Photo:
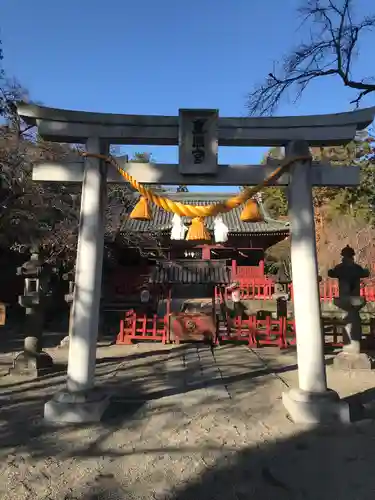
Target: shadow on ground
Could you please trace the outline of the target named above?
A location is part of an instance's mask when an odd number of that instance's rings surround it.
[[[76,446],[74,452],[76,457],[101,456],[100,442],[108,438],[115,431],[131,421],[135,424],[144,417],[139,415],[142,408],[149,403],[175,396],[185,397],[202,389],[215,389],[236,387],[236,395],[247,394],[264,383],[264,377],[270,374],[278,376],[284,373],[293,371],[297,368],[295,364],[260,368],[255,369],[249,363],[248,371],[230,376],[222,376],[203,381],[195,377],[196,367],[187,368],[182,365],[176,368],[168,368],[168,387],[161,387],[161,381],[165,375],[166,369],[164,365],[166,358],[170,360],[182,358],[187,345],[173,347],[172,355],[167,349],[127,354],[120,357],[105,357],[97,360],[97,385],[106,389],[113,395],[111,403],[100,425],[100,437],[93,441],[89,449]],[[23,449],[35,457],[66,453],[70,446],[56,438],[56,429],[44,423],[43,418],[44,403],[65,386],[66,365],[56,365],[56,371],[33,382],[27,380],[15,382],[7,376],[1,385],[0,404],[0,450],[15,448]],[[147,371],[146,375],[134,378],[129,362],[133,360],[141,361],[140,368]],[[77,426],[64,426],[64,430],[77,429]],[[163,411],[167,412],[172,408],[168,405],[163,405]],[[234,347],[229,345],[220,349],[230,349]],[[181,383],[186,374],[188,379]]]
[[[223,448],[220,457],[213,466],[207,468],[193,480],[161,496],[155,494],[151,489],[147,498],[178,500],[284,500],[331,500],[336,497],[342,500],[373,500],[375,492],[375,478],[373,471],[375,428],[374,423],[368,421],[348,427],[313,428],[288,439],[249,446],[239,452]],[[146,498],[135,496],[132,490],[121,484],[121,478],[116,478],[112,473],[98,476],[81,490],[64,498],[68,500],[122,500]],[[203,448],[195,449],[181,447],[174,450],[176,454],[204,454],[211,451]],[[173,449],[163,448],[155,450],[143,450],[142,454],[173,453]]]
[[[14,381],[10,375],[3,377],[0,390],[0,454],[7,450],[16,449],[21,452],[26,451],[35,457],[48,456],[56,456],[66,451],[69,444],[59,441],[56,437],[56,427],[46,424],[43,420],[43,410],[45,402],[66,385],[66,364],[56,364],[54,372],[32,381],[28,379]],[[150,397],[144,390],[159,375],[161,362],[151,359],[155,357],[169,354],[164,350],[156,350],[143,353],[134,353],[119,357],[104,357],[97,360],[97,384],[120,396],[132,394],[134,401],[113,401],[104,416],[100,428],[108,435],[127,421],[132,419],[136,421],[134,416]],[[134,359],[143,361],[143,366],[150,370],[150,375],[137,382],[124,382],[123,378],[116,378],[120,370],[127,371],[127,364]],[[58,427],[59,430],[70,431],[76,431],[80,426],[63,425]],[[178,358],[180,349],[176,349],[175,356]],[[94,446],[98,447],[101,438]],[[90,450],[86,450],[85,454],[90,454]],[[81,426],[87,428],[91,426]]]
[[[82,448],[78,442],[73,452],[76,457],[99,456],[103,454],[99,444],[108,438],[111,434],[125,425],[135,427],[144,417],[143,407],[149,403],[173,396],[180,396],[184,398],[196,391],[207,388],[219,388],[234,385],[238,388],[237,393],[246,393],[263,383],[263,377],[272,372],[267,367],[235,375],[210,379],[203,382],[194,365],[190,370],[182,364],[168,371],[168,387],[162,387],[166,371],[165,360],[181,359],[187,346],[183,345],[173,348],[172,354],[165,350],[151,351],[144,353],[135,353],[120,357],[101,358],[97,362],[97,386],[103,388],[113,394],[111,403],[104,415],[101,424],[92,427],[100,430],[98,438],[92,442],[89,448]],[[0,451],[12,449],[25,450],[34,457],[57,456],[62,453],[69,454],[70,444],[56,438],[56,428],[43,422],[43,404],[65,386],[65,372],[58,371],[33,382],[27,380],[14,383],[1,383],[0,408]],[[147,370],[147,374],[135,378],[128,363],[134,359],[143,361],[139,366],[142,370]],[[274,372],[284,372],[294,370],[296,365],[275,367]],[[58,427],[67,431],[75,431],[79,426],[67,426]],[[163,404],[163,412],[173,411],[173,405]]]
[[[366,417],[352,425],[303,429],[297,426],[293,427],[297,435],[275,439],[278,429],[270,429],[270,434],[261,440],[238,445],[229,445],[219,439],[200,446],[183,442],[148,443],[140,429],[158,412],[161,426],[151,429],[155,435],[169,429],[172,433],[185,410],[181,409],[180,400],[203,387],[201,381],[183,385],[178,383],[183,368],[170,372],[170,388],[162,390],[151,389],[165,370],[163,364],[168,351],[161,350],[144,353],[131,353],[124,357],[100,359],[98,363],[99,380],[120,395],[107,410],[102,423],[81,427],[82,441],[77,433],[79,426],[54,427],[44,424],[42,418],[43,402],[64,385],[65,378],[51,377],[26,387],[20,385],[7,392],[3,392],[0,402],[0,453],[5,460],[18,462],[24,453],[33,461],[54,459],[63,464],[64,460],[74,459],[77,464],[90,460],[98,460],[106,464],[100,472],[94,470],[89,481],[61,494],[61,500],[140,500],[144,498],[162,500],[284,500],[331,500],[336,497],[342,500],[373,500],[375,493],[375,476],[372,471],[375,455],[375,422],[370,411],[361,416]],[[162,457],[166,455],[171,456],[171,465],[183,456],[193,457],[196,462],[196,472],[182,484],[179,480],[171,481],[168,494],[149,490],[146,496],[139,496],[118,471],[126,471],[127,459],[139,456],[139,462],[146,461],[149,456]],[[252,410],[251,391],[264,385],[264,377],[271,371],[266,368],[248,373],[225,377],[205,384],[209,389],[218,384],[230,387],[236,384],[243,394],[250,394],[248,407]],[[371,389],[347,399],[357,408],[364,405],[371,411],[375,399],[375,390]],[[131,443],[124,440],[123,446],[108,446],[110,436],[125,430],[138,437],[137,442]],[[126,363],[132,359],[141,361],[140,366],[147,370],[148,374],[137,379],[126,375],[129,368]],[[229,422],[235,424],[240,412],[235,399],[229,399],[225,410]],[[206,406],[206,412],[212,411],[209,402],[200,401],[195,413],[194,402],[188,410],[199,418],[199,408]],[[168,396],[179,396],[172,401],[166,399],[158,410],[148,404]],[[273,373],[281,373],[295,369],[295,364],[271,369]],[[168,357],[180,357],[186,347],[180,345]],[[105,379],[113,372],[118,373],[118,381]],[[162,472],[167,478],[171,471],[163,468]],[[186,426],[195,424],[189,421]]]
[[[316,428],[284,441],[273,443],[265,443],[257,447],[250,447],[230,457],[224,457],[216,463],[215,467],[203,473],[197,480],[183,487],[171,497],[176,500],[221,499],[233,499],[246,500],[254,498],[268,500],[272,498],[289,499],[325,499],[340,498],[340,500],[369,500],[375,496],[375,478],[372,471],[375,452],[373,446],[375,431],[373,422],[346,428]]]

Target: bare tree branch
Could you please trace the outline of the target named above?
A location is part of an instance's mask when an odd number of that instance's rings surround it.
[[[283,98],[290,92],[294,95],[294,100],[297,101],[311,82],[321,77],[335,76],[339,77],[345,86],[358,91],[355,99],[350,102],[358,107],[363,97],[375,91],[375,84],[373,78],[369,77],[358,79],[353,76],[353,63],[359,52],[359,43],[361,35],[375,28],[375,14],[363,16],[360,21],[356,21],[353,11],[355,0],[307,0],[307,5],[299,10],[303,18],[302,26],[306,31],[306,24],[310,27],[309,42],[303,42],[286,57],[278,71],[271,72],[263,83],[255,87],[248,97],[248,108],[251,115],[269,115],[273,114]]]

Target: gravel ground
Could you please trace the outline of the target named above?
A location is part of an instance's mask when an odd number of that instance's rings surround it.
[[[160,499],[187,500],[238,500],[309,499],[372,500],[375,495],[373,464],[375,456],[375,425],[370,418],[346,427],[317,428],[293,425],[287,417],[281,403],[281,393],[297,383],[296,361],[294,353],[265,349],[254,352],[243,346],[223,346],[214,350],[202,345],[161,346],[150,345],[102,347],[98,349],[97,381],[114,392],[113,402],[102,423],[89,426],[47,426],[42,419],[43,402],[64,385],[64,373],[57,373],[32,382],[8,376],[0,377],[0,500],[123,500]],[[345,398],[361,392],[362,400],[371,401],[375,383],[375,375],[371,373],[345,375],[333,371],[327,358],[328,384]],[[48,349],[58,364],[66,362],[66,349]],[[1,358],[4,374],[11,357],[7,355]]]

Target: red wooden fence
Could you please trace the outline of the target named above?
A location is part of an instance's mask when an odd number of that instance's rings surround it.
[[[259,266],[236,266],[235,269],[232,265],[232,271],[234,280],[239,281],[245,282],[252,279],[257,278],[265,278],[264,273],[264,264]]]
[[[217,343],[225,341],[246,341],[250,347],[271,346],[277,346],[282,349],[295,344],[294,324],[291,326],[286,318],[274,319],[270,317],[260,320],[254,315],[245,319],[237,318],[229,321],[229,334],[226,325],[219,325],[218,333],[216,339]],[[290,332],[290,327],[292,327],[292,331]],[[289,339],[287,333],[290,333]]]
[[[273,319],[270,316],[264,319],[257,319],[256,314],[244,319],[240,318],[228,319],[228,323],[218,320],[216,334],[213,340],[215,344],[228,341],[237,342],[246,342],[250,347],[276,346],[282,349],[295,345],[296,341],[295,324],[294,320],[285,318]],[[115,344],[130,344],[137,341],[156,341],[164,343],[169,343],[169,314],[162,318],[155,315],[151,317],[139,316],[130,311],[120,323],[120,330]],[[339,347],[343,345],[343,324],[341,320],[327,318],[323,318],[323,324],[326,346]],[[371,319],[367,327],[368,332],[363,336],[369,347],[373,348],[375,344],[375,321]]]
[[[274,289],[275,281],[269,278],[264,277],[262,278],[257,278],[249,279],[245,282],[240,282],[241,300],[251,300],[255,299],[262,300],[271,300],[274,293]],[[326,302],[332,301],[336,297],[338,296],[338,284],[336,280],[327,279],[319,284],[321,301]],[[368,302],[375,302],[375,285],[371,282],[364,282],[361,288],[361,296],[365,297]],[[230,299],[230,294],[225,290],[224,294],[226,300]],[[215,298],[219,298],[220,294],[216,288],[215,293]],[[292,284],[288,286],[292,296],[293,292]]]
[[[120,321],[120,330],[115,344],[130,344],[134,341],[141,340],[156,341],[160,341],[166,344],[167,338],[168,315],[163,318],[153,315],[151,318],[144,315],[138,317],[135,312],[126,313],[125,319]]]
[[[245,319],[237,318],[230,321],[229,325],[229,329],[224,323],[219,325],[216,340],[217,343],[228,341],[236,342],[241,341],[246,341],[250,347],[272,346],[276,346],[282,349],[296,345],[296,341],[295,320],[286,318],[272,319],[270,316],[261,320],[254,315]],[[323,318],[323,327],[326,346],[335,347],[343,347],[344,339],[343,331],[344,325],[341,320],[328,318]],[[366,348],[373,349],[375,345],[375,320],[370,320],[366,326],[368,331],[363,337]]]

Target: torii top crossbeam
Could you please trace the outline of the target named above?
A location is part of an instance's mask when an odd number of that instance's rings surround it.
[[[158,145],[179,145],[179,129],[181,122],[181,113],[188,110],[180,110],[180,116],[130,115],[64,110],[22,103],[17,103],[18,114],[30,125],[38,125],[39,134],[46,140],[71,143],[85,143],[89,137],[99,137],[113,144]],[[335,114],[303,116],[240,118],[218,118],[218,110],[203,110],[208,114],[217,116],[218,144],[222,146],[282,146],[291,141],[304,140],[311,146],[343,145],[354,138],[356,131],[364,129],[372,123],[375,113],[375,107],[355,111]]]
[[[128,163],[125,158],[121,160],[123,169],[143,184],[161,184],[238,185],[251,185],[262,181],[272,168],[256,165],[218,165],[218,146],[284,146],[293,142],[303,140],[310,146],[340,145],[351,141],[359,130],[366,128],[372,121],[375,114],[375,107],[346,113],[296,117],[220,118],[217,110],[179,110],[179,116],[160,116],[128,115],[61,110],[22,103],[17,103],[18,114],[30,125],[37,125],[40,136],[46,140],[62,142],[85,143],[94,136],[107,144],[179,145],[179,165]],[[37,181],[83,182],[84,161],[79,162],[45,163],[33,167],[33,179]],[[340,170],[337,166],[334,171],[319,163],[312,171],[312,185],[345,186],[357,185],[359,181],[359,170],[355,168]],[[123,178],[110,165],[107,174],[107,182],[123,182]],[[278,185],[289,185],[289,177],[287,173],[277,180]],[[197,122],[204,123],[204,130],[194,129]]]

